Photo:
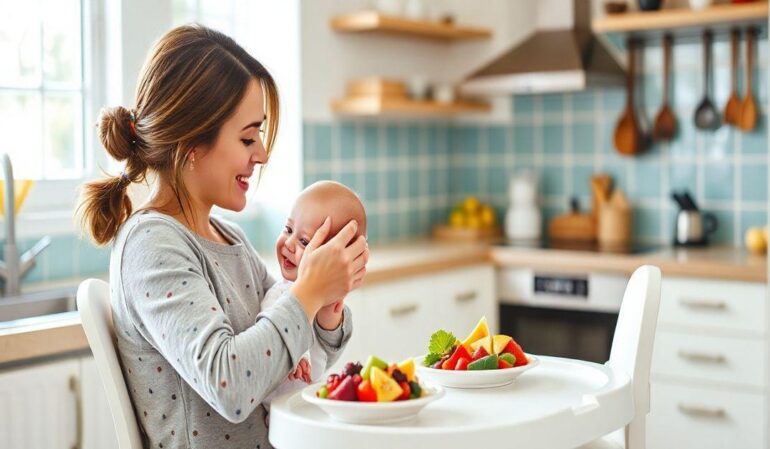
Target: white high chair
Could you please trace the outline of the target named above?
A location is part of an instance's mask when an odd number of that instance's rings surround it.
[[[113,418],[119,449],[143,449],[142,440],[126,385],[117,356],[115,345],[115,335],[112,318],[110,299],[109,285],[103,281],[95,279],[87,279],[80,284],[77,294],[77,305],[85,333],[96,362],[97,368],[107,397],[107,401]]]
[[[615,368],[624,370],[630,377],[632,382],[635,414],[633,420],[625,427],[581,447],[581,449],[645,449],[646,422],[650,407],[650,387],[649,382],[652,353],[660,303],[661,273],[658,267],[646,265],[635,270],[626,288],[620,310],[611,349],[609,364]]]

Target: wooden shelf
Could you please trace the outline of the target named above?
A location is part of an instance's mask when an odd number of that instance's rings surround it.
[[[442,116],[469,113],[487,112],[491,110],[491,104],[472,101],[460,101],[449,104],[444,104],[433,101],[418,101],[397,98],[393,99],[374,97],[367,97],[361,96],[332,101],[332,110],[338,114],[352,116],[372,116],[395,115],[428,116]]]
[[[371,32],[401,35],[448,41],[490,38],[492,34],[491,30],[485,28],[464,26],[428,21],[419,21],[393,16],[384,15],[374,11],[364,11],[335,17],[331,19],[331,26],[334,31],[352,33],[357,32],[362,33]]]
[[[645,12],[641,11],[608,15],[595,19],[591,25],[595,33],[625,33],[636,36],[655,35],[666,33],[671,33],[675,35],[687,35],[698,34],[705,29],[728,29],[735,26],[755,26],[766,28],[768,20],[768,3],[763,1],[741,4],[717,4],[702,10],[693,10],[688,8],[668,9]]]

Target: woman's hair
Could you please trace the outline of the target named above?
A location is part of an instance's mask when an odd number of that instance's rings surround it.
[[[264,144],[269,157],[275,140],[279,116],[278,92],[275,82],[266,69],[231,38],[217,31],[196,24],[177,27],[166,34],[157,42],[144,65],[137,87],[135,110],[129,110],[121,106],[102,109],[98,125],[100,140],[110,155],[118,161],[127,161],[122,175],[86,183],[83,187],[81,203],[79,207],[81,227],[87,230],[98,245],[111,243],[121,226],[132,213],[132,205],[127,193],[129,183],[145,181],[148,170],[156,172],[173,188],[179,208],[186,217],[191,203],[181,176],[190,150],[198,145],[213,144],[224,122],[231,116],[244,96],[250,81],[256,77],[263,89],[266,114]]]

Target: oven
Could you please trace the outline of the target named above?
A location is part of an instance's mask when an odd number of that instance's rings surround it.
[[[628,279],[626,275],[591,272],[564,272],[526,268],[501,268],[498,273],[498,290],[500,298],[500,327],[501,333],[513,336],[526,351],[535,354],[564,357],[602,363],[608,360],[618,314]]]

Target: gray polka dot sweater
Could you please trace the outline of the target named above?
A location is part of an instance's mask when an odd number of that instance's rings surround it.
[[[313,334],[326,352],[329,366],[337,360],[352,331],[351,311],[345,307],[342,325],[333,331],[325,331],[316,322],[310,326],[300,302],[288,291],[269,309],[260,311],[260,301],[275,281],[240,229],[234,224],[212,217],[212,223],[232,244],[225,245],[202,239],[170,216],[147,211],[134,214],[122,227],[113,245],[110,267],[113,315],[122,367],[140,426],[145,435],[145,448],[270,448],[261,401],[282,382],[313,342]]]

